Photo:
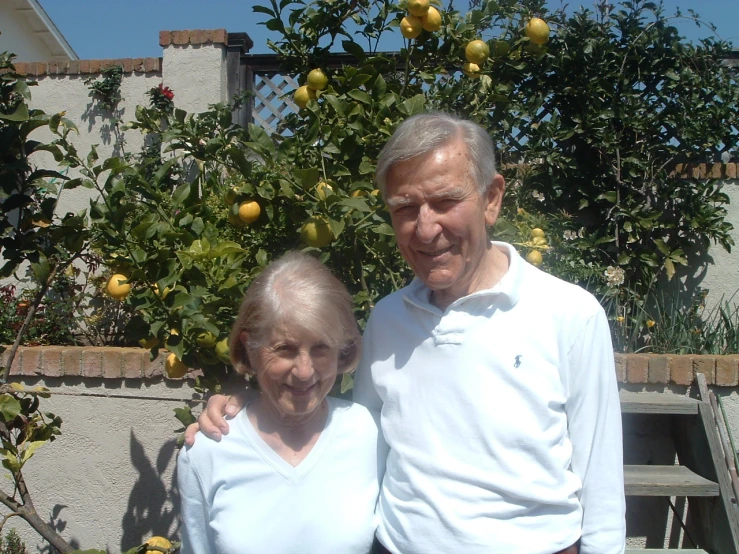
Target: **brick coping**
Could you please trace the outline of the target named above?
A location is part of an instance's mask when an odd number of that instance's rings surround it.
[[[20,347],[10,371],[10,376],[57,377],[75,377],[113,379],[143,379],[167,377],[163,367],[167,352],[162,351],[156,360],[150,361],[150,351],[142,348],[90,347],[60,346],[39,346],[35,347]],[[694,381],[697,373],[703,373],[709,385],[732,387],[739,386],[739,355],[718,356],[714,355],[634,354],[614,353],[617,382],[624,384],[653,384],[690,386]],[[193,378],[201,372],[191,369],[185,378]],[[0,362],[4,363],[7,359],[9,351],[0,354]]]
[[[139,73],[162,73],[162,58],[140,58],[106,59],[32,62],[14,62],[15,72],[22,76],[38,77],[43,76],[66,76],[99,74],[105,69],[116,66],[122,66],[124,74]]]
[[[19,75],[24,76],[89,75],[99,74],[104,69],[115,66],[122,66],[124,73],[160,73],[162,69],[162,57],[147,57],[145,58],[97,59],[81,60],[53,61],[18,62],[14,63],[15,70]],[[213,45],[228,46],[228,34],[225,28],[209,30],[180,30],[170,31],[164,30],[159,32],[159,43],[161,47],[178,46],[192,46]]]
[[[10,369],[10,376],[47,377],[61,378],[66,377],[100,378],[105,379],[150,379],[163,377],[169,379],[164,369],[164,362],[168,353],[162,349],[155,360],[150,361],[150,350],[142,348],[105,347],[49,346],[37,346],[35,347],[20,347]],[[191,379],[202,373],[198,370],[191,369],[185,377],[173,379],[174,380]],[[0,356],[0,361],[4,366],[9,356],[9,346]]]

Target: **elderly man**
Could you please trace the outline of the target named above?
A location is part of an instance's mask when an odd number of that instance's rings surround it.
[[[379,521],[374,552],[403,554],[550,554],[555,553],[614,554],[623,552],[625,530],[620,411],[607,318],[597,301],[587,292],[540,271],[523,260],[510,244],[488,241],[487,230],[498,218],[505,187],[503,176],[496,173],[492,140],[484,129],[471,122],[439,112],[413,116],[400,125],[379,156],[376,180],[388,207],[400,252],[417,277],[409,285],[378,302],[364,332],[364,356],[355,380],[355,401],[381,412],[382,431],[391,450],[376,512]],[[218,399],[202,423],[205,432],[220,424],[223,400]]]

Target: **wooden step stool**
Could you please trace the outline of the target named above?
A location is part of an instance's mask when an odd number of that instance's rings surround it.
[[[626,550],[627,554],[661,553],[688,553],[739,554],[739,507],[731,483],[704,383],[702,400],[664,393],[649,393],[620,391],[624,438],[624,475],[627,500],[627,537],[646,537],[646,550]]]

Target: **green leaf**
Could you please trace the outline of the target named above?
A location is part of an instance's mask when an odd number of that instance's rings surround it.
[[[394,236],[394,232],[391,226],[386,223],[382,223],[372,228],[375,233],[383,235]]]
[[[267,265],[268,261],[268,256],[266,251],[260,248],[255,257],[256,260],[259,265],[259,266],[263,267]]]
[[[347,96],[348,96],[356,100],[365,104],[372,105],[372,99],[369,94],[363,91],[357,89],[353,89],[347,92]]]
[[[180,206],[186,201],[189,196],[191,192],[191,187],[194,184],[185,182],[176,188],[172,196],[172,203],[174,207]]]
[[[667,258],[664,263],[664,266],[667,274],[668,280],[670,280],[674,277],[675,273],[675,267],[671,259]]]
[[[347,372],[342,375],[342,379],[340,389],[342,395],[353,388],[353,376]]]
[[[185,408],[174,408],[175,418],[179,421],[185,426],[189,425],[196,422],[197,420],[193,414],[190,406]]]
[[[653,239],[654,244],[656,245],[660,252],[666,256],[669,256],[670,252],[669,248],[667,246],[662,239]]]
[[[46,283],[50,275],[51,269],[48,259],[43,253],[39,252],[38,255],[38,261],[31,263],[31,267],[35,276],[38,281],[42,283]]]
[[[27,121],[29,118],[29,114],[27,105],[25,103],[21,103],[12,114],[8,114],[0,113],[0,120],[12,121],[16,122]]]
[[[30,443],[26,443],[22,456],[21,463],[26,463],[41,446],[45,445],[49,441],[46,440],[42,441],[34,441]]]
[[[412,115],[423,112],[425,108],[426,97],[422,94],[418,94],[404,101],[402,104],[405,109],[406,115]]]
[[[366,56],[363,48],[359,45],[353,41],[349,40],[342,41],[342,46],[345,52],[357,58],[361,62]]]
[[[5,394],[0,395],[0,414],[5,422],[12,421],[21,411],[21,406],[18,400],[10,394],[5,393]]]

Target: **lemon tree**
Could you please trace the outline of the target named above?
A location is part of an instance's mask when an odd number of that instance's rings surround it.
[[[459,113],[494,131],[503,173],[511,185],[496,234],[512,241],[544,268],[574,281],[587,281],[614,263],[629,268],[636,282],[682,261],[686,236],[666,220],[659,222],[660,237],[650,236],[649,216],[638,220],[638,184],[656,151],[632,150],[639,140],[613,127],[617,122],[639,124],[638,110],[615,111],[595,101],[617,73],[631,80],[642,70],[632,66],[632,51],[644,40],[664,40],[658,25],[636,24],[623,42],[615,30],[630,27],[617,17],[639,18],[638,6],[610,19],[545,11],[540,2],[503,3],[480,0],[464,13],[436,2],[387,3],[314,0],[306,3],[264,0],[253,10],[277,37],[270,45],[281,61],[281,72],[295,76],[299,84],[294,96],[298,109],[286,116],[273,136],[256,126],[234,126],[225,106],[198,115],[140,108],[128,131],[158,138],[156,151],[134,160],[83,160],[88,185],[100,190],[103,200],[91,209],[98,246],[111,268],[127,276],[132,288],[124,303],[137,313],[128,326],[132,338],[151,346],[153,356],[163,344],[189,367],[203,368],[205,377],[218,379],[228,371],[227,337],[237,304],[251,278],[272,258],[291,248],[309,249],[330,266],[351,291],[360,325],[377,299],[406,284],[411,275],[398,253],[387,213],[372,181],[379,150],[400,122],[414,114],[434,108]],[[701,236],[727,241],[718,191],[698,197],[704,223],[717,216]],[[378,50],[382,38],[389,33],[412,38],[392,57]],[[691,126],[694,144],[715,141],[721,133],[716,125],[702,134]],[[617,175],[622,184],[614,197],[614,159],[630,168]],[[338,51],[352,56],[356,63],[337,66],[331,58]],[[588,106],[587,127],[574,109],[581,105],[575,91]],[[612,242],[631,245],[640,254],[617,252]],[[151,284],[171,292],[165,297],[154,293]],[[590,130],[599,121],[610,133]],[[245,218],[240,208],[248,204],[254,210]],[[678,87],[663,86],[665,93],[678,94]],[[539,228],[545,236],[529,234]]]

